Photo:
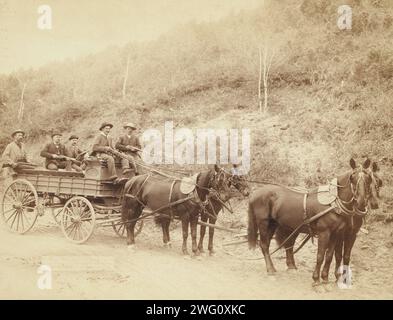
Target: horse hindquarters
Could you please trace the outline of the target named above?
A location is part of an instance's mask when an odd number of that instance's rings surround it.
[[[257,234],[259,229],[260,239],[260,247],[265,259],[266,266],[268,275],[276,272],[269,251],[270,243],[274,233],[277,227],[277,223],[270,218],[270,205],[266,202],[257,206],[253,203],[250,203],[249,206],[248,239],[250,248],[255,248],[257,239]]]
[[[140,216],[143,209],[141,205],[136,199],[129,198],[124,201],[123,200],[122,208],[122,212],[121,214],[123,223],[125,223],[127,235],[127,245],[131,245],[135,244],[135,239],[134,232],[135,226],[137,221],[134,219],[136,219]]]

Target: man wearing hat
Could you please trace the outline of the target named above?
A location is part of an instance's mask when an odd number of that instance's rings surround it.
[[[128,123],[123,126],[126,131],[124,135],[120,136],[118,141],[115,146],[118,150],[123,152],[135,158],[139,157],[137,152],[141,150],[141,144],[139,138],[136,133],[136,125],[132,123]],[[136,166],[135,162],[131,162],[126,159],[122,159],[121,162],[124,175],[132,171],[130,168],[130,164],[134,170],[136,175],[138,174],[137,166]]]
[[[51,136],[53,141],[47,144],[46,144],[44,148],[41,152],[40,155],[45,158],[45,167],[50,170],[66,169],[67,171],[71,171],[71,161],[66,159],[66,150],[65,146],[61,142],[62,135],[58,132],[54,132]]]
[[[105,122],[99,127],[100,133],[97,135],[93,145],[92,155],[94,155],[101,159],[107,160],[107,165],[110,177],[109,176],[108,180],[115,180],[118,178],[116,173],[115,162],[114,157],[107,153],[113,149],[112,139],[109,135],[110,131],[113,127],[112,123]]]
[[[13,142],[9,143],[6,147],[2,155],[2,165],[4,168],[8,167],[8,174],[15,175],[16,173],[13,169],[20,168],[24,168],[27,163],[27,155],[25,151],[24,146],[22,142],[25,137],[25,132],[21,130],[15,130],[11,135]]]
[[[69,139],[69,143],[70,143],[66,148],[66,153],[67,157],[75,159],[79,161],[82,160],[81,157],[87,153],[83,151],[78,147],[78,145],[79,137],[75,135],[71,135]],[[82,172],[85,169],[86,165],[82,163],[80,167],[77,163],[73,162],[71,165],[72,169],[73,169],[78,172]]]

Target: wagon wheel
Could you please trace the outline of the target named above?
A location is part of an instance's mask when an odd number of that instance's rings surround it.
[[[112,222],[112,226],[116,234],[120,237],[124,238],[126,237],[126,233],[125,224],[121,222],[121,219],[120,221]],[[141,233],[143,226],[144,223],[142,219],[137,221],[135,227],[134,231],[134,235],[135,237]]]
[[[35,223],[38,216],[38,212],[37,208],[38,204],[38,195],[33,185],[28,181],[24,179],[17,179],[10,183],[6,188],[1,199],[1,215],[5,223],[10,230],[17,233],[23,234],[30,230]]]
[[[73,242],[78,244],[83,243],[89,239],[92,234],[94,230],[96,217],[94,209],[92,205],[85,197],[75,196],[68,200],[65,205],[61,213],[61,228],[63,233],[67,239]]]

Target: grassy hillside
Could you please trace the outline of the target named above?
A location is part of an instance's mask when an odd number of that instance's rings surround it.
[[[346,168],[350,157],[379,159],[386,186],[392,183],[393,110],[391,106],[393,99],[393,2],[388,0],[346,1],[353,9],[353,28],[349,31],[340,31],[337,27],[337,8],[341,1],[286,0],[282,1],[266,1],[259,10],[239,13],[213,23],[187,23],[149,43],[131,43],[125,47],[112,47],[100,53],[79,59],[53,63],[36,70],[25,70],[0,77],[0,150],[9,140],[9,132],[16,127],[21,89],[26,82],[24,116],[19,125],[27,130],[29,147],[36,160],[40,161],[37,152],[50,131],[56,128],[67,134],[76,133],[83,137],[83,145],[89,146],[100,122],[108,120],[118,124],[114,131],[115,136],[121,131],[120,125],[126,120],[136,121],[144,129],[163,126],[165,120],[173,120],[177,126],[200,127],[205,125],[214,128],[218,123],[224,127],[252,128],[252,174],[254,178],[274,179],[284,183],[310,186],[322,182]],[[267,46],[274,54],[269,87],[269,107],[267,113],[258,113],[258,48]],[[127,58],[129,56],[129,76],[124,100],[122,90]],[[390,197],[392,189],[386,187],[385,197]]]

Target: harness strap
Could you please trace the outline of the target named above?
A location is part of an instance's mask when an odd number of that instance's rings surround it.
[[[304,221],[307,221],[308,218],[307,213],[307,201],[308,193],[307,191],[304,195],[303,201],[304,215]],[[311,226],[309,222],[307,225],[309,229],[309,233],[312,238],[312,242],[314,242],[313,232]]]
[[[173,191],[175,183],[176,183],[176,180],[174,180],[171,185],[169,195],[169,204],[171,204]],[[170,205],[170,219],[173,220],[173,207],[174,206]]]

